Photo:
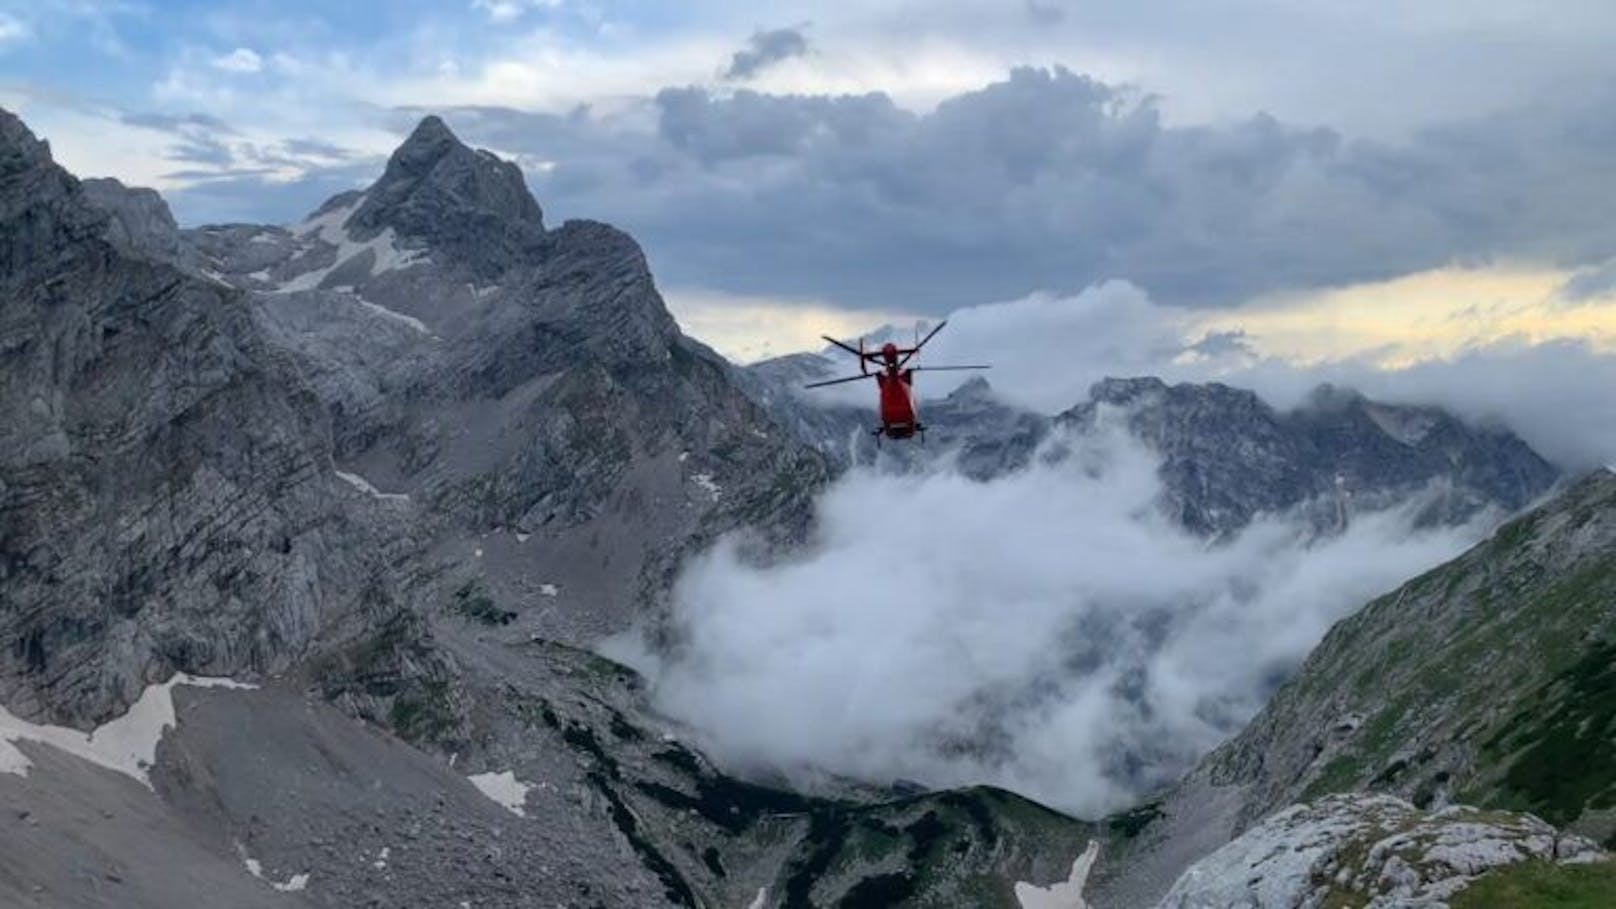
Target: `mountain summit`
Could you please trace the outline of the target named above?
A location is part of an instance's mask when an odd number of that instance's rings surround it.
[[[347,229],[362,238],[392,227],[400,236],[419,240],[484,277],[492,277],[515,261],[536,256],[543,250],[545,233],[541,208],[528,190],[520,168],[484,150],[474,150],[460,141],[440,118],[428,115],[393,153],[382,176],[364,192],[363,200],[346,223]]]
[[[565,587],[569,594],[548,606],[546,634],[572,640],[622,628],[634,615],[640,595],[659,591],[678,553],[699,527],[703,534],[775,514],[786,498],[805,514],[806,495],[824,471],[816,454],[775,433],[773,421],[735,388],[728,363],[682,334],[659,294],[642,251],[631,236],[606,224],[578,219],[548,230],[517,165],[462,143],[439,117],[426,117],[392,155],[382,175],[366,189],[332,197],[304,222],[289,228],[231,225],[185,232],[225,281],[248,291],[271,340],[294,356],[313,383],[331,418],[338,460],[344,470],[389,495],[409,496],[439,518],[443,545],[486,554],[481,566],[491,588],[519,600],[529,591]]]

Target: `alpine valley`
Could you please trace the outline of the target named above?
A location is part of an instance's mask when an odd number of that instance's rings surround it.
[[[962,907],[1485,906],[1496,892],[1616,894],[1616,474],[1567,477],[1507,430],[1324,386],[1296,411],[1278,411],[1243,389],[1110,378],[1058,415],[1021,411],[976,379],[928,406],[928,446],[873,448],[866,411],[807,402],[793,387],[829,373],[827,359],[806,353],[739,368],[682,333],[665,307],[636,241],[601,222],[547,223],[516,165],[462,143],[438,117],[422,119],[370,186],[333,197],[298,224],[179,227],[156,192],[69,175],[19,119],[0,110],[0,898],[5,907]],[[1208,547],[1223,546],[1264,516],[1283,515],[1322,541],[1362,516],[1417,501],[1419,526],[1495,525],[1475,548],[1375,599],[1335,626],[1257,714],[1174,783],[1111,817],[1074,818],[1002,788],[776,773],[715,763],[695,730],[658,712],[645,678],[595,652],[601,640],[636,628],[661,649],[682,645],[669,606],[683,564],[722,538],[741,539],[749,561],[790,561],[815,542],[817,496],[849,470],[953,470],[986,483],[1041,462],[1083,467],[1066,441],[1119,428],[1160,459],[1160,514]]]

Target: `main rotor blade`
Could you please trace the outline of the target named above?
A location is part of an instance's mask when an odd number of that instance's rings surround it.
[[[993,368],[989,365],[947,365],[943,366],[921,366],[913,367],[911,371],[935,371],[958,370],[973,370],[988,369]]]
[[[805,385],[804,388],[814,388],[873,378],[878,374],[873,373],[863,375],[859,375],[843,378],[812,383]]]
[[[899,360],[898,365],[901,366],[905,363],[915,354],[919,352],[921,348],[947,324],[947,319],[940,322],[928,332],[926,336],[918,341],[915,346],[911,349]]]
[[[840,348],[856,356],[862,357],[866,356],[866,352],[852,346],[829,336],[822,335],[823,339]]]

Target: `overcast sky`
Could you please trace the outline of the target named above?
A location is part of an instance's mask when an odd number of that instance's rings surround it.
[[[789,348],[797,337],[1045,292],[1070,295],[1109,279],[1127,280],[1164,306],[1231,311],[1465,268],[1550,275],[1571,289],[1529,302],[1598,299],[1615,287],[1616,211],[1616,4],[1594,0],[1223,0],[993,0],[780,3],[497,0],[372,3],[0,0],[0,104],[20,112],[72,171],[161,188],[184,224],[231,220],[295,222],[331,193],[365,184],[423,112],[440,112],[465,140],[518,160],[552,223],[583,216],[617,223],[640,239],[676,314],[740,357]],[[789,320],[794,332],[773,346],[763,333]]]

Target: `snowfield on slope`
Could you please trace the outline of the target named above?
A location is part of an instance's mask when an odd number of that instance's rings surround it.
[[[14,743],[23,740],[45,744],[130,777],[150,788],[148,771],[154,762],[157,747],[165,731],[178,726],[171,692],[178,685],[251,690],[257,686],[224,679],[177,674],[168,681],[148,687],[125,714],[87,733],[66,727],[33,724],[17,717],[0,706],[0,773],[26,775],[32,764]]]
[[[516,778],[513,771],[508,771],[492,772],[472,775],[467,778],[479,791],[517,816],[525,817],[524,805],[527,794],[534,786]]]
[[[1083,898],[1083,890],[1099,852],[1099,840],[1090,840],[1086,849],[1073,863],[1068,880],[1043,887],[1024,882],[1016,882],[1014,892],[1021,909],[1087,909],[1088,905]]]

